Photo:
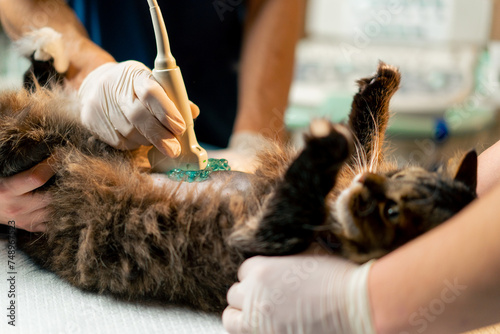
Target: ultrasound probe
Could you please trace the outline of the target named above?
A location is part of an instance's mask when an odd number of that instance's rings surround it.
[[[194,130],[194,125],[189,101],[181,71],[172,54],[170,48],[169,40],[162,14],[156,0],[148,0],[149,5],[154,28],[157,47],[157,55],[154,66],[153,73],[154,78],[158,81],[168,96],[173,102],[181,114],[186,124],[186,130],[182,136],[175,137],[179,140],[181,147],[181,152],[178,158],[171,158],[166,156],[155,147],[150,150],[148,154],[148,158],[153,172],[167,172],[173,169],[188,170],[205,170],[208,161],[207,152],[198,144]]]

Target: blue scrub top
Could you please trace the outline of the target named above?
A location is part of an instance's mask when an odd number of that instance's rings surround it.
[[[237,65],[239,61],[242,38],[244,9],[244,1],[210,0],[158,0],[168,31],[172,52],[182,70],[189,98],[201,108],[201,114],[195,122],[195,130],[199,141],[222,147],[226,146],[233,127],[237,106]],[[67,2],[75,11],[77,15],[86,28],[92,40],[112,55],[117,61],[137,60],[152,68],[156,54],[156,46],[148,3],[144,0],[68,0]]]

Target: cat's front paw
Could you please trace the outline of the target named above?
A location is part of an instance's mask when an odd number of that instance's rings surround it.
[[[359,93],[363,95],[378,94],[381,92],[391,95],[396,92],[399,86],[401,79],[401,75],[397,67],[380,62],[378,66],[376,74],[370,77],[361,79],[357,81],[359,88]]]
[[[238,249],[247,256],[254,255],[281,255],[298,253],[306,249],[314,240],[318,227],[324,223],[326,215],[325,198],[335,185],[336,177],[353,150],[353,136],[347,127],[339,124],[333,124],[327,120],[319,119],[311,123],[310,133],[306,138],[306,147],[290,166],[285,175],[271,194],[266,199],[259,214],[236,225],[240,227],[230,236],[230,244]]]
[[[306,148],[311,151],[312,156],[317,158],[324,157],[331,163],[339,163],[345,161],[350,155],[354,146],[353,136],[348,127],[340,124],[334,124],[325,119],[316,119],[311,122],[310,127],[310,135],[306,137]]]

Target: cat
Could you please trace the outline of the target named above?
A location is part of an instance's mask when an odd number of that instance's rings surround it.
[[[426,170],[420,167],[398,168],[383,156],[384,137],[389,117],[389,101],[399,86],[401,75],[396,68],[380,62],[375,75],[358,81],[359,90],[354,97],[348,125],[333,124],[324,119],[313,121],[304,149],[300,152],[279,143],[269,143],[270,148],[258,154],[258,168],[254,174],[235,172],[214,172],[207,181],[199,183],[174,182],[158,174],[150,174],[137,163],[137,152],[125,152],[110,147],[81,125],[78,114],[78,102],[60,91],[39,88],[32,92],[25,90],[0,93],[0,177],[7,177],[29,168],[52,155],[51,165],[57,173],[41,190],[51,194],[51,218],[44,233],[17,232],[17,245],[40,265],[81,289],[108,294],[128,300],[154,300],[191,307],[208,312],[221,312],[226,306],[226,291],[236,281],[239,264],[252,255],[283,255],[301,252],[316,242],[333,253],[359,263],[378,258],[445,221],[475,199],[477,156],[474,151],[467,153],[454,173]]]

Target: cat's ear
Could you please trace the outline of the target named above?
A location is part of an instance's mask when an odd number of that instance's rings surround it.
[[[477,185],[477,154],[475,150],[471,150],[463,158],[457,171],[454,179],[463,183],[470,187],[470,188],[475,190]]]

